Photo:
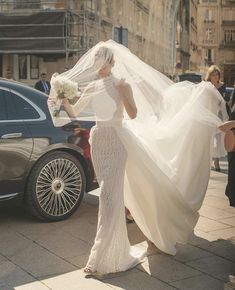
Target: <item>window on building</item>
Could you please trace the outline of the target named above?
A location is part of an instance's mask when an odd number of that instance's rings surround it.
[[[32,55],[31,57],[30,55],[30,79],[38,79],[39,77],[39,61],[38,57]]]
[[[27,55],[19,55],[19,79],[27,79]]]
[[[205,18],[203,18],[207,21],[212,21],[212,15],[213,17],[212,12],[212,10],[210,9],[206,9],[205,12]]]
[[[207,49],[206,53],[207,59],[209,62],[212,61],[212,49]]]
[[[29,55],[20,55],[18,56],[19,72],[19,79],[38,79],[39,77],[39,59],[37,56]]]
[[[209,48],[209,49],[206,50],[205,64],[208,65],[212,65],[214,62],[214,50]]]
[[[224,42],[226,43],[235,42],[235,30],[225,30],[224,33]]]

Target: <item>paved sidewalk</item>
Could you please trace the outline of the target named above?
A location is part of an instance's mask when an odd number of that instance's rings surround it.
[[[146,262],[131,270],[121,273],[96,278],[85,278],[81,268],[85,265],[94,237],[96,228],[98,204],[97,191],[85,196],[85,200],[77,212],[68,220],[57,223],[42,223],[35,221],[20,209],[11,208],[6,210],[0,207],[0,290],[8,290],[12,289],[23,290],[113,290],[168,290],[172,289],[193,290],[208,290],[235,289],[235,283],[234,279],[235,273],[235,209],[228,206],[228,201],[224,194],[227,175],[212,171],[208,190],[202,207],[200,211],[200,218],[195,229],[195,233],[187,245],[180,245],[176,256],[172,257],[161,252],[152,245],[147,243],[135,224],[128,224],[128,231],[131,243],[147,248],[148,252],[148,258]]]

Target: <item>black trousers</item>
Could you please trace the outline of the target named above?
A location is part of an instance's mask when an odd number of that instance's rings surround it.
[[[228,182],[227,184],[225,193],[228,198],[229,198],[230,206],[231,206],[235,207],[235,152],[229,152],[228,155]]]

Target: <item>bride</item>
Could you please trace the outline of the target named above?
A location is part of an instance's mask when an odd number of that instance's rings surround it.
[[[48,101],[49,108],[52,113],[55,106],[66,110],[58,115],[52,114],[54,124],[59,126],[71,121],[71,117],[80,120],[95,120],[96,124],[92,129],[90,138],[92,158],[100,188],[98,224],[95,241],[91,251],[90,256],[84,271],[90,273],[98,272],[102,274],[126,270],[143,261],[146,253],[137,247],[130,246],[125,223],[125,205],[131,212],[137,224],[146,237],[151,241],[161,250],[173,256],[176,252],[175,243],[186,243],[198,219],[198,212],[206,192],[210,171],[211,153],[213,137],[221,121],[217,116],[220,109],[225,110],[224,100],[211,83],[205,82],[195,85],[189,82],[184,82],[175,84],[166,77],[143,62],[123,46],[111,40],[105,42],[101,42],[87,52],[72,69],[60,75],[53,75],[51,82],[52,89]],[[71,101],[66,98],[59,99],[55,84],[58,77],[75,82],[79,89],[78,99]]]

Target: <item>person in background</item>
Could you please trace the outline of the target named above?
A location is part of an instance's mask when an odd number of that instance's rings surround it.
[[[234,84],[234,88],[232,93],[230,98],[230,96],[229,95],[230,101],[230,116],[231,116],[235,114],[235,82]]]
[[[51,88],[50,84],[46,79],[46,75],[47,77],[46,73],[41,73],[40,78],[41,79],[37,82],[35,84],[34,88],[47,94],[49,94]]]
[[[235,151],[231,151],[233,152],[228,152],[228,179],[226,188],[225,193],[229,200],[230,206],[235,207]],[[227,131],[231,130],[235,130],[235,110],[231,112],[230,116],[229,121],[224,123],[220,126],[219,125],[219,129],[226,133]]]
[[[213,66],[210,66],[207,72],[205,79],[206,81],[210,81],[216,88],[223,97],[226,102],[226,105],[227,115],[229,115],[230,114],[229,109],[227,102],[230,99],[226,100],[226,88],[225,84],[220,81],[221,74],[220,71],[219,67],[215,65],[211,65]],[[226,152],[224,147],[223,134],[218,132],[215,136],[214,141],[213,154],[212,154],[214,162],[214,167],[215,171],[220,171],[220,165],[219,161],[221,157],[225,157],[227,153]],[[218,117],[223,121],[227,121],[228,117],[228,116],[225,116],[226,112],[222,112],[220,111]]]

